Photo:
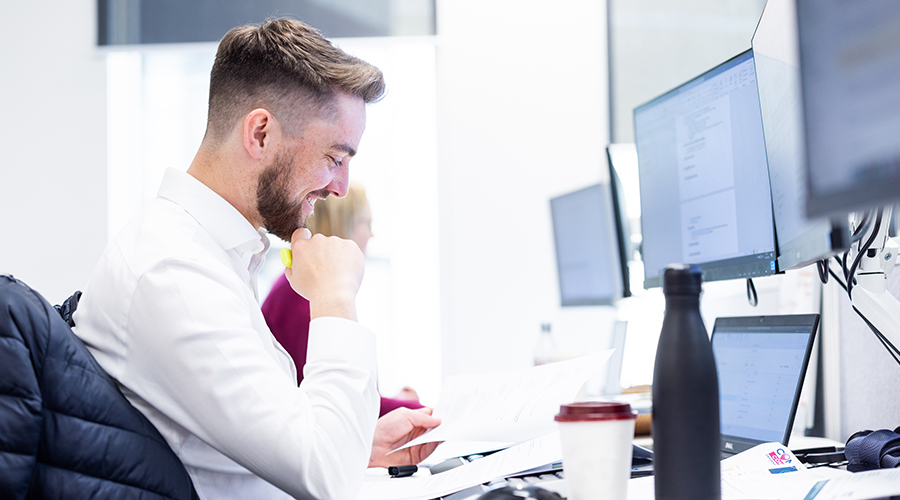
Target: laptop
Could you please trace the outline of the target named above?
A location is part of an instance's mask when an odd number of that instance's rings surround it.
[[[722,456],[726,458],[765,442],[778,442],[788,447],[792,428],[819,321],[819,314],[790,315],[717,318],[715,322],[711,339],[718,375],[720,402],[720,424]]]

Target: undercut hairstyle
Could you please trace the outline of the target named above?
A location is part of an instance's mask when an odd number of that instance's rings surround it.
[[[259,25],[246,25],[231,29],[220,42],[211,74],[207,131],[207,138],[218,143],[226,138],[236,123],[254,109],[263,108],[272,113],[278,121],[286,125],[288,133],[299,135],[310,119],[328,117],[335,109],[335,98],[337,91],[360,97],[366,103],[376,102],[384,96],[385,88],[382,72],[376,67],[337,48],[315,29],[297,20],[278,18],[268,20]]]

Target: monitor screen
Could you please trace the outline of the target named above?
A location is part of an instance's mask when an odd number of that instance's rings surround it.
[[[561,306],[607,305],[630,294],[620,252],[620,240],[615,218],[610,185],[605,183],[591,186],[576,191],[552,198],[550,204],[557,263]]]
[[[801,267],[846,249],[849,245],[848,219],[832,221],[826,217],[807,219],[805,204],[806,196],[805,163],[799,58],[797,50],[796,13],[794,0],[768,0],[752,40],[770,181],[777,246],[777,270]]]
[[[634,120],[640,184],[642,247],[645,287],[661,286],[661,272],[671,263],[696,264],[702,269],[704,281],[754,277],[776,273],[775,241],[766,155],[752,52],[748,50],[703,74],[635,109]]]
[[[809,216],[825,215],[843,217],[851,211],[900,201],[900,141],[897,136],[900,129],[900,2],[893,0],[871,0],[864,2],[848,2],[840,0],[798,0],[797,5],[799,48],[806,140],[808,197],[806,203]]]

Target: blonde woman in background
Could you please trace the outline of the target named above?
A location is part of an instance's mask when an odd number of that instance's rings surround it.
[[[262,312],[270,329],[276,338],[292,357],[297,367],[297,385],[303,380],[303,368],[305,364],[310,320],[310,303],[293,290],[285,276],[281,276],[276,282],[262,305]],[[373,235],[371,228],[371,211],[363,187],[358,183],[350,182],[347,195],[342,198],[329,197],[316,203],[314,213],[306,222],[311,233],[320,233],[326,236],[334,236],[354,241],[365,255],[368,241]],[[421,408],[415,391],[406,387],[394,398],[381,397],[380,416],[400,407]]]

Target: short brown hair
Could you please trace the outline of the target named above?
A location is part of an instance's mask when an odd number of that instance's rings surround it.
[[[313,28],[297,20],[279,18],[270,19],[259,25],[246,25],[231,29],[220,42],[211,74],[207,136],[214,140],[225,138],[237,120],[254,109],[264,108],[270,111],[277,119],[294,125],[293,132],[299,132],[307,119],[331,111],[336,90],[360,97],[366,103],[376,102],[383,96],[385,89],[383,75],[378,68],[337,48]]]

